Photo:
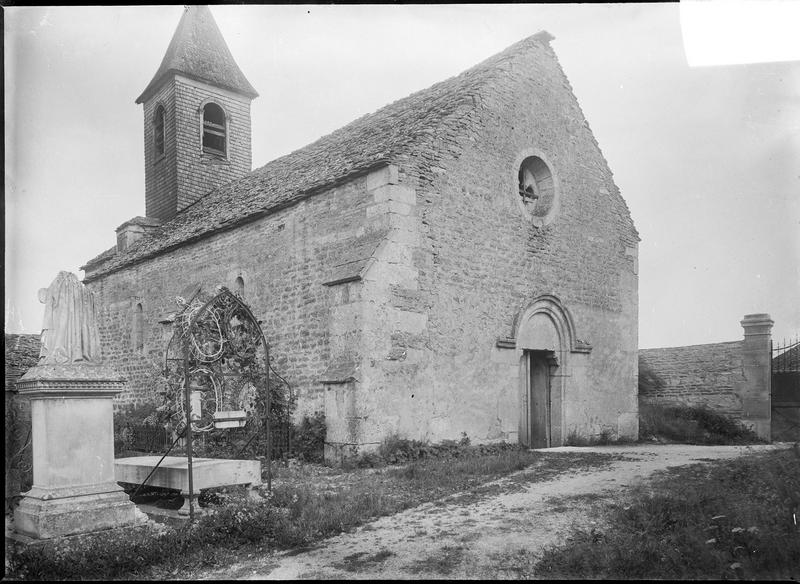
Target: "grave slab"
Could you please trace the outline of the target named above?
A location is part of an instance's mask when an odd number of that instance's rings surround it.
[[[192,465],[193,487],[195,502],[202,489],[236,485],[246,485],[251,498],[258,499],[257,487],[261,485],[261,462],[256,460],[217,459],[208,458],[193,458]],[[167,456],[147,481],[147,486],[152,486],[177,490],[184,496],[184,506],[178,511],[182,514],[188,513],[189,505],[189,485],[188,462],[185,457]],[[115,481],[139,485],[146,479],[161,458],[160,456],[141,456],[115,459]]]

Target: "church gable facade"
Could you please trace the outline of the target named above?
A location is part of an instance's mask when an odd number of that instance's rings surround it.
[[[259,319],[270,343],[274,366],[298,394],[297,416],[323,410],[327,423],[326,456],[331,459],[374,448],[390,434],[431,442],[468,436],[473,442],[510,441],[535,446],[561,446],[570,434],[637,436],[637,234],[625,204],[552,49],[548,33],[536,34],[465,72],[372,113],[302,149],[249,172],[249,103],[256,91],[233,72],[208,73],[216,68],[236,67],[231,58],[202,67],[180,24],[164,62],[170,61],[163,87],[185,81],[247,103],[247,118],[229,102],[219,103],[231,116],[224,129],[228,156],[247,164],[205,193],[185,195],[171,183],[158,192],[175,193],[174,213],[147,204],[147,217],[133,219],[118,229],[118,245],[86,263],[84,280],[98,295],[105,358],[130,379],[129,403],[148,399],[152,364],[160,361],[172,331],[168,315],[176,297],[191,282],[212,290],[218,283],[240,291]],[[168,171],[198,176],[217,168],[222,142],[210,137],[211,151],[203,152],[203,104],[162,97],[167,115],[164,144],[149,137],[159,89],[144,100],[146,165],[157,154]],[[207,8],[190,7],[195,29],[213,20]],[[189,137],[191,157],[171,138],[183,132]],[[235,154],[230,144],[247,144],[247,156]]]

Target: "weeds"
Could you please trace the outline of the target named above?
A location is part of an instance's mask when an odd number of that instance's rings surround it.
[[[14,551],[10,554],[7,569],[10,576],[25,579],[46,579],[119,578],[132,575],[175,574],[192,566],[212,565],[231,550],[243,546],[264,546],[281,549],[307,545],[358,526],[374,518],[395,513],[411,507],[468,489],[474,489],[483,483],[539,462],[544,466],[537,475],[548,476],[549,456],[506,445],[464,446],[457,449],[444,448],[450,455],[446,458],[417,460],[407,466],[349,473],[356,476],[337,488],[314,489],[311,484],[275,485],[272,494],[265,501],[255,502],[236,496],[214,497],[221,504],[191,527],[178,529],[164,527],[158,533],[149,528],[97,533],[41,543]],[[570,456],[554,457],[559,470],[571,468],[561,458]],[[348,472],[332,476],[347,478]]]
[[[630,444],[636,441],[626,438],[614,437],[613,431],[605,427],[598,435],[587,437],[579,433],[575,430],[570,431],[565,441],[565,446],[585,446]]]
[[[715,412],[704,406],[695,407],[684,405],[665,405],[642,403],[639,409],[639,441],[653,441],[716,445],[729,444],[751,444],[764,442],[754,432],[737,421]],[[587,446],[632,444],[634,440],[623,438],[615,438],[612,431],[606,428],[596,435],[588,437],[573,430],[569,432],[565,441],[565,446]]]
[[[364,552],[358,552],[344,557],[342,562],[332,564],[333,568],[349,572],[357,572],[362,571],[375,565],[383,562],[390,557],[394,556],[393,552],[384,549],[370,556]]]
[[[460,440],[444,440],[438,443],[431,443],[401,438],[395,434],[384,439],[375,452],[363,453],[354,458],[344,460],[342,464],[344,469],[363,468],[373,468],[396,464],[403,464],[419,460],[436,459],[448,459],[498,453],[519,449],[518,445],[511,445],[505,442],[471,446],[469,437],[463,431]]]
[[[431,556],[417,562],[408,569],[413,574],[420,574],[426,572],[433,572],[442,575],[450,575],[455,568],[459,566],[466,551],[464,547],[445,546],[437,551]]]
[[[629,503],[610,508],[607,519],[608,530],[576,530],[565,546],[549,548],[533,570],[539,577],[614,578],[776,578],[797,578],[800,574],[800,533],[794,519],[800,495],[800,456],[789,449],[710,465],[696,465],[662,474],[649,486],[635,490]]]
[[[463,447],[462,460],[438,459],[419,460],[402,467],[390,468],[383,472],[364,476],[362,480],[343,489],[316,491],[307,486],[286,487],[276,486],[272,504],[288,509],[288,513],[275,530],[275,543],[282,548],[305,545],[360,525],[373,518],[392,514],[423,503],[479,485],[484,482],[527,467],[542,458],[541,454],[507,446],[507,452],[496,454],[481,453],[478,447]]]
[[[34,580],[93,579],[110,579],[125,574],[136,574],[152,565],[182,565],[192,553],[199,554],[206,562],[213,561],[216,550],[221,547],[234,547],[271,538],[274,527],[286,513],[274,507],[268,502],[255,502],[244,499],[236,499],[216,509],[214,513],[202,517],[196,524],[180,529],[151,525],[121,530],[113,530],[40,542],[18,549],[15,553],[7,554],[7,574],[19,579]]]
[[[324,454],[324,443],[326,435],[326,427],[325,416],[323,412],[316,412],[310,417],[305,415],[300,423],[292,427],[292,442],[294,446],[294,450],[300,460],[305,460],[311,462],[322,462]]]
[[[655,394],[656,391],[664,387],[664,382],[657,373],[653,370],[651,366],[640,357],[638,364],[638,389],[639,395]]]
[[[641,440],[659,440],[695,444],[743,444],[763,442],[754,432],[737,421],[712,411],[706,407],[694,407],[683,405],[665,406],[653,404],[641,404],[640,409],[639,436]]]

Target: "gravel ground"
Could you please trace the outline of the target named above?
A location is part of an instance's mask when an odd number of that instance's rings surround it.
[[[351,532],[327,539],[309,549],[269,554],[201,574],[206,579],[453,579],[514,578],[519,568],[514,559],[524,556],[528,569],[546,546],[561,543],[574,526],[587,527],[598,524],[598,505],[624,495],[628,487],[647,479],[656,471],[696,463],[728,458],[790,446],[778,444],[761,446],[703,446],[681,445],[570,447],[548,449],[547,452],[595,452],[619,455],[617,460],[602,468],[562,474],[551,480],[522,484],[523,488],[498,489],[498,494],[486,497],[454,497],[425,504],[395,515],[375,520]],[[496,482],[500,487],[514,482],[514,474]]]

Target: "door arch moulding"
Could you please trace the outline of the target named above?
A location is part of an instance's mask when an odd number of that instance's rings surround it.
[[[537,314],[544,314],[552,321],[561,340],[560,350],[576,353],[590,353],[592,349],[591,344],[578,338],[575,331],[574,321],[569,311],[555,295],[545,294],[536,298],[523,309],[517,312],[512,325],[512,332],[510,336],[498,338],[495,345],[501,349],[515,349],[529,348],[533,349],[536,347],[517,347],[521,329]]]

